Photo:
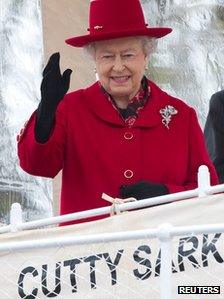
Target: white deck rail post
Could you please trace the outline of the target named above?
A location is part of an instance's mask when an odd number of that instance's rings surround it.
[[[172,299],[172,239],[170,235],[171,229],[172,229],[172,225],[168,223],[163,223],[157,228],[159,229],[158,238],[160,242],[161,250],[161,259],[160,280],[160,289],[161,299]]]
[[[18,225],[22,223],[22,209],[20,204],[18,203],[13,203],[11,206],[10,214],[10,218],[11,232],[17,232],[18,230]]]
[[[201,165],[198,170],[198,197],[203,197],[207,195],[208,195],[207,189],[208,190],[210,186],[211,188],[210,181],[210,174],[207,166],[205,165]]]

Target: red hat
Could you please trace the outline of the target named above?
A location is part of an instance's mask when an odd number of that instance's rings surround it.
[[[158,38],[162,37],[170,33],[173,30],[170,28],[160,27],[156,27],[150,28],[145,22],[142,8],[139,0],[90,0],[89,21],[89,28],[86,30],[90,32],[87,35],[79,36],[67,39],[66,42],[68,44],[77,47],[81,47],[91,42],[110,39],[133,36],[146,36]]]

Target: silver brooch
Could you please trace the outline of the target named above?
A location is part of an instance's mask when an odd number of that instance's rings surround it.
[[[159,111],[162,116],[162,123],[165,125],[168,130],[169,128],[169,124],[171,120],[172,115],[174,115],[178,113],[178,111],[172,106],[169,105],[165,106],[165,108],[159,110],[161,111]]]

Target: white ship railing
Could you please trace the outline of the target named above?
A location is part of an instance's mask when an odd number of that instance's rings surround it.
[[[154,229],[136,230],[119,232],[69,237],[45,239],[36,241],[16,241],[0,244],[0,252],[8,250],[11,251],[19,251],[27,249],[48,248],[75,245],[91,244],[101,242],[115,242],[119,241],[143,239],[158,238],[160,242],[161,250],[161,256],[160,289],[161,299],[172,299],[171,291],[172,283],[172,250],[171,246],[173,238],[177,236],[216,233],[224,233],[224,224],[216,224],[196,225],[175,227],[168,223],[164,223]],[[163,203],[167,203],[195,197],[201,197],[217,193],[224,191],[224,184],[213,186],[210,185],[210,175],[206,166],[200,166],[198,176],[198,188],[193,190],[166,195],[140,201],[120,204],[118,210],[123,211],[141,208]],[[13,204],[11,209],[10,220],[10,225],[0,228],[0,233],[11,232],[51,225],[74,220],[78,220],[86,218],[109,214],[110,212],[110,207],[107,207],[80,212],[67,215],[38,220],[25,223],[22,223],[22,212],[19,204]]]
[[[210,185],[210,175],[207,167],[203,165],[199,167],[198,176],[198,188],[191,190],[170,194],[146,199],[139,201],[120,204],[118,208],[121,212],[131,210],[148,207],[155,205],[177,201],[197,197],[201,197],[217,193],[224,192],[224,184],[213,186]],[[53,225],[61,223],[99,216],[107,215],[110,214],[111,209],[109,206],[96,209],[88,210],[80,212],[73,213],[65,215],[52,217],[23,223],[22,220],[22,211],[20,206],[17,202],[12,205],[10,216],[10,224],[6,226],[0,227],[0,233],[2,233],[19,230],[32,229],[40,227]]]

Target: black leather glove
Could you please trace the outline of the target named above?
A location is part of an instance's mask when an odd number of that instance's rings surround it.
[[[139,200],[147,198],[154,197],[167,194],[169,193],[168,188],[163,184],[158,184],[152,183],[145,181],[139,181],[138,183],[130,185],[122,185],[120,188],[120,194],[121,198],[135,197],[138,201]]]
[[[55,113],[57,107],[59,103],[67,92],[69,88],[70,82],[71,69],[66,69],[62,75],[61,75],[59,63],[60,57],[60,53],[54,53],[50,58],[46,66],[43,71],[43,77],[41,85],[41,101],[38,107],[36,116],[37,114],[35,129],[35,137],[38,142],[42,143],[46,142],[49,138],[54,125]]]

